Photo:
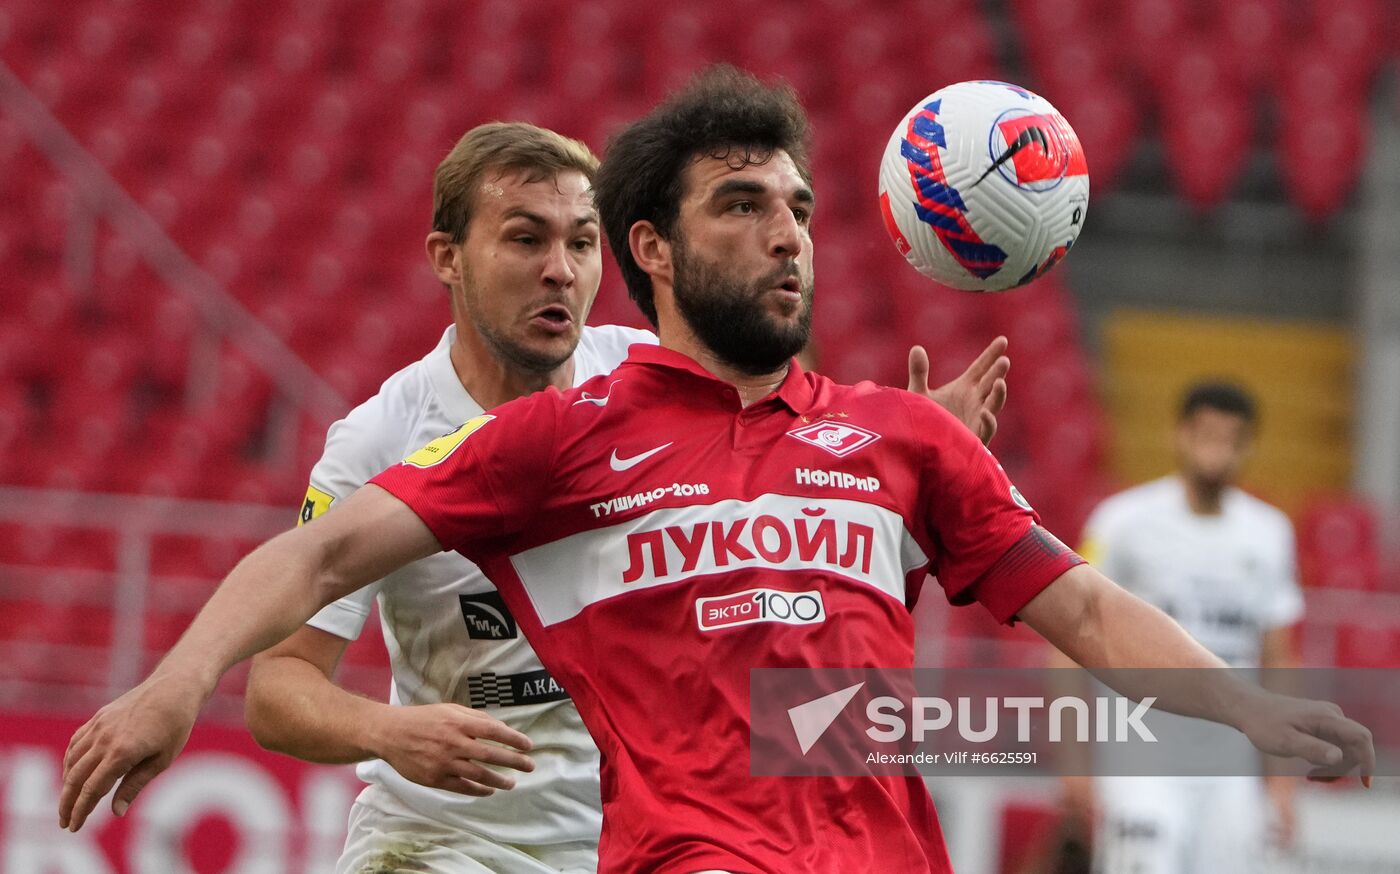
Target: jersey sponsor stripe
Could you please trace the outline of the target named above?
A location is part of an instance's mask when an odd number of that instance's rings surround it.
[[[886,508],[861,501],[768,494],[751,501],[729,500],[709,504],[660,509],[612,526],[582,532],[512,555],[510,560],[543,626],[570,620],[591,605],[638,590],[674,583],[697,576],[750,569],[824,572],[867,585],[903,603],[905,599],[905,576],[929,561],[898,514]]]

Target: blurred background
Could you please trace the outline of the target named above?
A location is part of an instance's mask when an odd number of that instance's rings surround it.
[[[818,368],[836,378],[904,384],[907,347],[926,344],[940,380],[956,375],[997,332],[1011,337],[1010,403],[992,448],[1049,526],[1069,542],[1102,496],[1171,470],[1170,427],[1182,387],[1202,376],[1234,377],[1260,398],[1263,432],[1246,484],[1293,515],[1309,612],[1299,634],[1304,665],[1400,668],[1400,5],[1392,0],[925,0],[667,4],[417,0],[189,0],[5,0],[0,5],[0,773],[0,870],[7,872],[321,872],[338,851],[354,775],[260,753],[241,729],[241,672],[223,684],[185,756],[122,821],[98,820],[78,837],[53,826],[61,755],[72,727],[146,673],[235,561],[256,543],[292,524],[328,425],[435,344],[450,314],[424,258],[434,167],[464,130],[488,119],[532,120],[603,148],[609,134],[702,66],[721,59],[792,83],[814,118]],[[981,297],[934,287],[905,264],[883,232],[875,200],[877,162],[893,125],[914,102],[945,84],[974,77],[1012,80],[1044,94],[1071,121],[1085,146],[1093,185],[1085,232],[1064,265],[1029,288]],[[1053,786],[988,778],[934,785],[960,874],[1049,872],[1057,825]],[[1391,779],[1363,799],[1353,788],[1310,789],[1301,801],[1296,871],[1400,871],[1400,791]],[[920,612],[924,664],[1042,665],[1046,654],[1033,636],[927,599]],[[341,680],[379,698],[388,687],[384,646],[372,634],[350,649]],[[591,322],[642,325],[610,261]]]

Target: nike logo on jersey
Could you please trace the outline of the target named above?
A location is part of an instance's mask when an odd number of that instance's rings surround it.
[[[616,380],[609,384],[607,392],[603,396],[599,397],[591,395],[587,392],[581,392],[581,396],[579,400],[575,401],[572,405],[577,405],[585,403],[591,403],[600,407],[605,406],[610,398],[610,395],[613,388],[620,380]]]
[[[626,471],[652,456],[671,446],[672,441],[629,458],[619,458],[615,448],[612,453],[610,459],[611,470],[618,472]]]

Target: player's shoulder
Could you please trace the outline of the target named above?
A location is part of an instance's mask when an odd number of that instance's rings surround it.
[[[1180,485],[1174,477],[1169,476],[1137,485],[1111,495],[1100,502],[1091,515],[1091,524],[1104,525],[1132,519],[1145,514],[1154,514],[1170,509],[1180,497]]]
[[[363,469],[372,474],[401,458],[407,445],[413,442],[427,409],[433,402],[432,388],[422,360],[418,360],[401,369],[385,380],[375,394],[357,406],[330,427],[321,464],[331,463],[341,467]]]
[[[1292,522],[1284,511],[1262,499],[1239,488],[1232,488],[1228,494],[1229,508],[1251,527],[1281,532],[1292,532]]]
[[[574,354],[577,371],[576,382],[580,383],[586,380],[611,371],[627,358],[629,348],[635,344],[656,345],[659,341],[656,335],[649,331],[616,325],[584,326]]]

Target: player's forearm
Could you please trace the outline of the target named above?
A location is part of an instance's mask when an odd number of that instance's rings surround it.
[[[1151,695],[1159,709],[1237,726],[1240,710],[1260,690],[1243,682],[1225,669],[1225,664],[1198,643],[1165,613],[1122,589],[1087,564],[1068,571],[1021,611],[1022,619],[1075,662],[1088,669],[1116,691],[1136,701]]]
[[[326,573],[325,546],[289,531],[267,542],[239,562],[194,619],[189,628],[153,672],[154,677],[177,675],[197,683],[208,697],[223,674],[240,661],[286,638],[340,591]]]
[[[245,716],[247,727],[259,744],[268,749],[308,761],[324,764],[342,764],[358,762],[380,755],[373,739],[380,710],[389,706],[351,693],[336,685],[314,665],[298,657],[264,654],[254,660],[245,701]]]

